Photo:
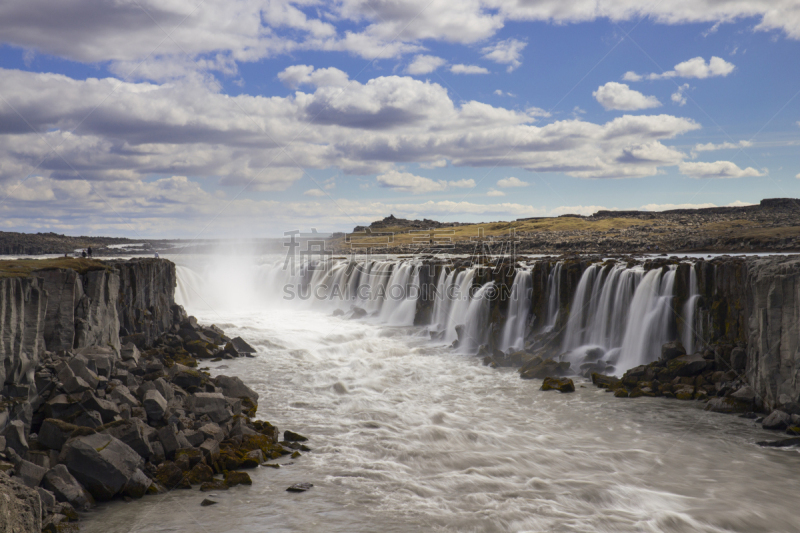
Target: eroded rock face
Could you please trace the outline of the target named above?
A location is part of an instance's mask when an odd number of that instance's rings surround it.
[[[0,278],[0,385],[7,384],[21,385],[34,383],[34,370],[45,348],[44,337],[47,297],[39,278]]]
[[[15,481],[4,472],[0,470],[0,526],[5,531],[16,533],[40,533],[42,529],[41,508],[41,498],[35,489],[27,487]]]
[[[778,406],[780,396],[785,395],[796,403],[800,394],[800,327],[800,258],[795,256],[755,258],[750,262],[748,272],[748,304],[749,310],[747,359],[746,364],[748,380],[752,383],[757,395],[761,396],[767,407]]]

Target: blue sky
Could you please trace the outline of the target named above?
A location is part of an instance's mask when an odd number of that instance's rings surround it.
[[[387,1],[252,0],[189,2],[70,0],[55,7],[41,0],[0,5],[0,230],[157,237],[277,236],[292,229],[345,230],[389,215],[474,222],[571,213],[589,214],[599,209],[651,209],[756,203],[763,198],[800,196],[800,5],[790,0],[759,1],[557,2],[553,0]]]

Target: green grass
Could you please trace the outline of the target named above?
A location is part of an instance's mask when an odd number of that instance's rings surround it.
[[[27,277],[33,272],[42,270],[61,269],[71,269],[76,271],[81,274],[94,270],[102,270],[111,268],[100,260],[77,258],[53,258],[51,259],[30,259],[8,260],[0,261],[0,278],[15,277]]]

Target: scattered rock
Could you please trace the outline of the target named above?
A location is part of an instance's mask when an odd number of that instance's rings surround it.
[[[789,414],[779,410],[775,410],[763,420],[762,425],[763,429],[772,430],[784,430],[788,428],[791,422],[791,418]]]
[[[575,388],[573,380],[568,378],[556,378],[548,377],[544,379],[541,390],[545,391],[552,390],[557,390],[562,393],[567,393],[574,392]]]
[[[304,492],[312,488],[314,484],[304,482],[294,484],[286,489],[286,491],[293,492]]]
[[[133,449],[110,435],[104,434],[95,434],[69,440],[63,447],[61,454],[64,463],[70,472],[92,495],[96,500],[109,500],[121,491],[137,470],[143,466],[144,461]]]
[[[304,442],[308,441],[308,438],[299,434],[289,430],[284,430],[284,441],[293,442]]]
[[[680,340],[675,340],[667,343],[662,346],[660,360],[665,362],[670,361],[676,358],[681,356],[686,355],[686,351],[683,345]]]
[[[252,485],[252,481],[250,477],[246,472],[231,471],[224,474],[224,482],[227,487],[231,487],[236,486],[242,484],[248,485]]]
[[[219,503],[215,501],[208,499],[203,499],[200,505],[204,507],[206,506],[210,506]]]
[[[68,503],[77,510],[82,511],[86,511],[95,505],[94,497],[71,475],[65,465],[59,464],[45,474],[42,485],[46,489],[53,492],[58,501]]]
[[[565,361],[563,362],[557,362],[552,359],[542,360],[539,358],[535,358],[520,369],[520,374],[523,379],[543,379],[549,376],[561,376],[568,372],[570,367],[570,363]]]

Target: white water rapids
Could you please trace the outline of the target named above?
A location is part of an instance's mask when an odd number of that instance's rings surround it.
[[[478,358],[454,352],[443,342],[432,342],[426,328],[411,326],[406,312],[385,312],[375,303],[375,316],[353,320],[332,315],[332,307],[281,299],[280,280],[243,258],[187,265],[182,261],[178,299],[203,323],[219,324],[229,336],[240,335],[260,350],[258,357],[211,363],[212,372],[239,376],[260,394],[258,417],[308,436],[312,450],[294,461],[284,457],[282,469],[260,468],[249,471],[254,484],[210,494],[184,489],[127,503],[119,501],[102,505],[81,523],[84,532],[174,531],[211,532],[409,532],[413,531],[470,532],[797,532],[796,498],[800,491],[797,452],[758,448],[753,442],[776,436],[741,418],[701,411],[695,403],[658,398],[618,399],[577,379],[575,395],[539,391],[539,380],[521,380],[515,370],[485,368]],[[452,302],[465,321],[481,313],[481,301]],[[314,483],[310,492],[289,494],[285,487],[303,481]],[[209,507],[199,507],[206,496],[220,503]],[[406,272],[404,283],[414,285],[413,272]],[[453,315],[439,307],[440,320]],[[436,283],[464,283],[454,277]]]

